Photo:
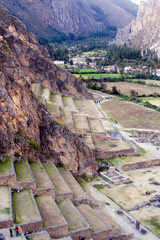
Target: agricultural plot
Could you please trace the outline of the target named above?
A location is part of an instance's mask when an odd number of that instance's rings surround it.
[[[90,78],[99,79],[104,79],[110,77],[108,78],[118,79],[122,76],[119,74],[108,74],[104,73],[100,74],[100,73],[95,74],[97,73],[91,74],[93,73],[89,73],[87,74],[82,74],[82,77],[86,79]]]
[[[146,96],[156,93],[160,94],[160,88],[156,87],[151,87],[144,85],[139,84],[137,83],[121,82],[110,82],[106,83],[106,89],[110,90],[111,91],[114,85],[116,87],[118,91],[122,93],[122,94],[131,95],[131,91],[133,90],[139,93],[137,94],[140,95],[146,95]]]
[[[78,212],[74,206],[71,201],[67,200],[63,200],[63,201],[58,202],[58,206],[60,209],[64,217],[68,223],[68,230],[70,231],[74,231],[80,229],[82,229],[86,227],[86,223],[84,221],[82,217]]]
[[[10,217],[10,210],[11,212],[10,205],[10,196],[9,187],[7,186],[0,186],[0,222],[3,221],[8,220]]]
[[[51,102],[52,102],[58,105],[58,106],[62,106],[63,108],[63,103],[61,94],[57,93],[51,93]]]
[[[144,81],[148,84],[152,84],[160,86],[160,81],[156,80],[142,80]]]
[[[77,100],[79,99],[75,100],[75,103],[79,111],[80,112],[81,112],[87,115],[88,116],[94,117],[97,118],[103,118],[103,117],[102,113],[101,113],[93,100]]]
[[[40,94],[40,95],[46,102],[50,101],[50,89],[46,88],[42,88]]]
[[[52,188],[53,186],[50,179],[49,178],[41,163],[39,162],[34,162],[30,164],[30,166],[36,180],[36,184],[37,188]]]
[[[92,149],[95,149],[91,135],[86,135],[83,139],[88,146]]]
[[[77,108],[72,97],[68,96],[64,96],[62,97],[63,101],[64,107],[67,107],[72,111],[78,112]]]
[[[96,119],[88,118],[88,123],[90,128],[93,134],[94,133],[105,133],[105,132],[102,125],[100,120],[98,119]]]
[[[35,204],[30,190],[29,189],[25,189],[25,190],[18,192],[14,192],[13,195],[14,209],[15,219],[15,223],[17,224],[21,224],[26,223],[39,221],[41,220]]]
[[[57,207],[56,204],[51,196],[47,195],[39,195],[41,196],[36,196],[36,201],[42,218],[44,227],[48,228],[46,227],[56,226],[60,225],[64,223],[64,220],[60,214],[60,212]]]
[[[88,122],[86,116],[83,114],[73,114],[73,120],[75,129],[82,130],[88,130],[89,132],[90,129],[88,125]]]
[[[63,177],[69,186],[73,193],[73,200],[78,199],[82,199],[86,198],[86,194],[75,179],[68,170],[64,167],[60,167],[58,168]]]
[[[160,129],[160,113],[157,112],[153,110],[131,103],[120,101],[107,101],[102,104],[103,109],[110,115],[112,119],[118,120],[118,124],[119,123],[124,127],[129,128],[148,129]]]
[[[0,177],[6,175],[10,175],[14,173],[13,169],[13,165],[12,161],[10,157],[6,157],[5,160],[6,161],[0,161]]]
[[[148,102],[160,108],[160,99],[154,99],[156,100],[151,100]]]
[[[40,84],[38,83],[33,83],[31,84],[32,90],[32,91],[37,97],[39,95],[41,88]]]
[[[133,182],[132,184],[126,184],[115,186],[111,186],[110,188],[106,187],[100,191],[104,192],[103,193],[111,198],[125,209],[130,209],[135,207],[140,204],[142,204],[149,201],[150,199],[155,197],[155,195],[159,193],[159,186],[151,184],[154,180],[155,181],[159,182],[160,176],[160,167],[153,167],[151,168],[143,169],[139,169],[135,170],[125,171],[124,174],[128,176]],[[141,221],[143,225],[144,225],[150,229],[159,237],[160,237],[160,227],[159,229],[160,223],[159,212],[158,208],[153,206],[153,204],[150,205],[152,206],[145,207],[138,210],[128,212],[132,215],[132,216]],[[154,193],[150,194],[145,194],[147,190],[150,191],[155,191]]]
[[[31,235],[29,235],[25,238],[28,240],[50,240],[50,238],[48,237],[46,232],[42,232],[38,233],[35,233]]]
[[[46,106],[51,113],[54,117],[60,118],[60,112],[58,107],[57,104],[50,102],[48,102],[47,101]]]
[[[122,140],[112,139],[106,139],[108,140],[94,141],[94,145],[96,149],[99,149],[107,151],[118,151],[124,149],[129,149],[131,148],[130,144]]]
[[[110,123],[108,119],[101,119],[101,122],[103,127],[106,132],[111,131],[109,130],[114,130],[114,128],[112,124]]]
[[[49,162],[43,163],[43,165],[47,173],[51,180],[51,181],[55,188],[55,192],[58,193],[62,193],[60,194],[71,192],[71,191],[67,185],[59,172],[55,166],[51,161],[47,161]]]
[[[65,107],[60,107],[60,111],[61,111],[63,116],[61,118],[59,121],[60,124],[64,124],[73,125],[73,121],[72,114],[69,108]]]
[[[22,162],[15,161],[14,163],[17,179],[20,182],[34,181],[33,180],[29,167],[28,163],[25,159],[25,161],[20,161]]]
[[[94,211],[89,205],[85,204],[81,204],[78,206],[77,207],[79,211],[85,218],[92,228],[94,232],[108,230],[109,228],[110,227],[106,225],[108,224],[103,223],[105,222],[101,220],[101,219]]]

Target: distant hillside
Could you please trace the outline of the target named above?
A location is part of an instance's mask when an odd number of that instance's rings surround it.
[[[125,26],[133,20],[136,10],[136,5],[126,0],[129,3],[123,4],[121,0],[55,0],[44,0],[46,1],[38,0],[18,0],[14,1],[6,0],[0,0],[0,4],[9,9],[11,13],[17,17],[24,22],[28,29],[39,37],[44,37],[49,38],[55,40],[55,35],[57,38],[60,36],[65,39],[68,35],[70,38],[82,36],[87,36],[90,34],[95,34],[98,32],[103,32],[108,31],[106,27],[110,26],[114,26],[118,28],[121,28]]]
[[[146,2],[142,1],[138,12],[137,18],[134,20],[128,25],[123,29],[119,30],[118,34],[117,35],[116,42],[120,44],[126,43],[131,46],[137,46],[144,49],[149,48],[152,50],[156,50],[160,58],[160,35],[159,31],[160,21],[160,13],[159,15],[160,7],[160,1],[154,0],[149,0]]]
[[[122,8],[129,12],[135,16],[137,15],[138,9],[138,5],[134,4],[132,1],[128,0],[112,0],[112,2],[113,2]]]

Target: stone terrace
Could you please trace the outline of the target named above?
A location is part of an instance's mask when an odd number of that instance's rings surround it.
[[[29,189],[25,189],[19,192],[18,191],[14,191],[13,196],[13,204],[14,206],[13,210],[15,221],[15,223],[20,225],[23,231],[35,231],[35,228],[37,231],[41,231],[43,230],[43,226],[42,221],[38,208],[31,190]]]
[[[95,212],[89,205],[85,204],[81,204],[77,207],[80,212],[85,218],[90,225],[91,225],[92,229],[92,238],[95,240],[106,240],[107,236],[109,239],[110,234],[112,230],[111,226],[109,224],[105,223],[99,215],[95,213]]]
[[[58,170],[55,166],[53,162],[49,161],[47,161],[43,163],[43,165],[47,173],[51,180],[51,181],[55,188],[56,200],[68,199],[72,199],[73,198],[73,194],[71,190],[62,176]]]
[[[52,197],[48,195],[39,195],[41,196],[36,196],[36,200],[41,216],[42,216],[43,224],[46,230],[51,237],[52,238],[63,237],[68,235],[68,225],[61,213]]]
[[[9,186],[0,186],[0,229],[3,228],[9,227],[13,226],[12,207],[11,198],[11,190]]]
[[[69,171],[70,170],[66,170],[68,169],[64,167],[60,167],[58,168],[60,172],[70,188],[73,193],[73,201],[76,202],[87,202],[89,201],[89,197],[88,199],[87,195],[78,183],[73,176]]]
[[[54,199],[55,197],[55,190],[53,185],[51,181],[42,164],[38,161],[39,162],[34,162],[30,163],[30,166],[35,178],[36,182],[36,191],[35,189],[34,194],[47,194],[47,193],[51,195]]]
[[[72,237],[76,237],[83,236],[83,235],[87,237],[85,238],[90,238],[92,230],[90,226],[85,219],[80,213],[70,200],[65,200],[58,202],[58,206],[60,209],[63,215],[68,223],[68,225],[69,235]]]

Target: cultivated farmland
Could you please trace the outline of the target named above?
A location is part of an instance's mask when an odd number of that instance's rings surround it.
[[[120,101],[108,101],[104,103],[103,102],[102,106],[105,111],[109,114],[112,119],[118,120],[118,121],[123,127],[130,128],[150,129],[160,129],[160,113],[157,112],[153,110],[131,103]]]
[[[144,85],[139,84],[137,83],[121,82],[108,82],[107,84],[106,82],[106,87],[108,90],[112,90],[112,87],[115,86],[119,92],[120,92],[127,95],[131,95],[131,90],[136,90],[134,91],[138,92],[138,95],[142,95],[145,94],[147,96],[151,94],[157,93],[160,94],[160,88],[156,87],[151,87]]]

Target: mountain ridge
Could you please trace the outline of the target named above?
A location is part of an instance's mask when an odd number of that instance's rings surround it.
[[[41,36],[53,38],[55,34],[61,34],[78,36],[88,36],[89,34],[93,34],[97,32],[102,32],[106,31],[106,27],[109,26],[123,27],[130,22],[134,17],[134,15],[125,9],[121,7],[120,0],[98,0],[73,0],[59,0],[61,1],[53,0],[47,0],[43,1],[39,0],[30,1],[24,0],[18,0],[14,2],[9,0],[0,0],[0,4],[7,8],[17,17],[24,22],[28,29],[39,37]],[[136,6],[135,4],[130,6]]]
[[[137,18],[134,20],[124,28],[123,29],[119,29],[116,39],[116,43],[121,44],[127,43],[130,46],[136,46],[145,49],[149,48],[156,51],[159,57],[160,57],[160,36],[159,31],[160,17],[159,13],[160,5],[160,1],[155,0],[151,0],[146,2],[142,1],[138,12]]]

